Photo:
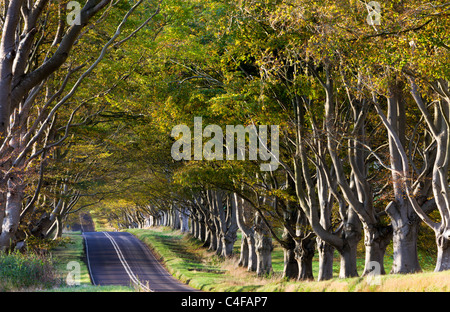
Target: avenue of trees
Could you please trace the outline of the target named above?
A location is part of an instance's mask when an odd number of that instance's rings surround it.
[[[450,1],[381,1],[378,13],[366,1],[239,0],[82,1],[81,24],[68,25],[66,1],[38,0],[8,0],[0,4],[2,34],[0,48],[0,123],[1,143],[0,246],[3,252],[24,246],[30,236],[46,239],[59,237],[63,227],[78,218],[75,212],[91,210],[118,228],[168,225],[194,235],[220,256],[230,257],[240,231],[239,264],[262,276],[272,271],[271,254],[275,243],[284,248],[285,278],[330,280],[335,251],[340,255],[340,278],[357,276],[357,248],[363,243],[365,258],[364,276],[377,267],[386,274],[383,262],[388,245],[393,247],[392,273],[420,272],[418,249],[421,228],[435,234],[428,248],[437,250],[435,271],[450,270],[450,88]],[[180,136],[171,136],[176,125],[187,125],[193,134],[201,132],[203,151],[226,156],[225,130],[227,125],[248,127],[279,126],[279,139],[257,137],[270,147],[279,142],[278,169],[270,171],[260,170],[267,158],[249,158],[251,134],[246,137],[244,160],[235,155],[215,161],[195,158],[194,151],[199,138],[192,137],[192,160],[174,160],[171,149]],[[312,263],[315,253],[319,255],[319,276],[313,276]],[[208,125],[217,125],[223,130],[223,138],[209,131]],[[202,117],[202,129],[195,129],[194,117]]]

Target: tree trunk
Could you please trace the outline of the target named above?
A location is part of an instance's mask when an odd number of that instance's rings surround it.
[[[378,275],[385,275],[384,262],[384,256],[387,245],[390,240],[390,238],[387,239],[384,237],[382,232],[375,228],[371,228],[369,229],[366,227],[364,232],[365,236],[365,267],[362,275],[364,276],[372,272],[374,265],[380,270],[374,273]]]
[[[445,271],[446,270],[450,270],[450,236],[447,232],[447,235],[438,235],[436,240],[437,244],[437,259],[436,263],[435,272]]]
[[[0,235],[1,233],[1,225],[3,224],[4,216],[5,218],[6,200],[6,191],[5,193],[2,189],[0,192]],[[4,189],[4,185],[2,184],[0,184],[0,188]]]
[[[295,256],[295,253],[293,248],[285,248],[283,249],[284,255],[284,265],[282,278],[292,279],[298,279],[299,275],[299,266]]]
[[[350,163],[351,169],[350,179],[347,178],[346,171],[343,166],[342,160],[338,152],[339,148],[338,143],[342,138],[337,131],[336,122],[336,109],[335,105],[333,79],[328,66],[325,71],[326,75],[326,81],[324,88],[326,93],[325,110],[325,128],[327,132],[327,142],[328,152],[330,156],[335,173],[336,180],[340,190],[333,185],[329,186],[334,189],[335,193],[341,192],[338,198],[340,207],[343,207],[342,198],[344,198],[348,206],[345,214],[341,212],[343,219],[343,229],[342,233],[343,245],[337,249],[341,257],[340,277],[342,278],[358,276],[356,262],[357,244],[361,237],[361,221],[368,225],[373,221],[370,204],[373,199],[367,189],[368,185],[364,184],[365,172],[362,149],[351,148],[357,146],[353,139],[349,140],[349,154],[348,159]],[[354,135],[365,133],[363,127],[356,127],[357,122],[355,119],[355,124]],[[355,103],[351,103],[354,109],[357,109]],[[360,122],[359,116],[365,116],[358,114],[358,119]]]
[[[283,278],[292,279],[297,279],[299,275],[299,267],[297,261],[295,257],[295,241],[285,228],[283,237],[285,242],[283,246],[284,259]]]
[[[358,276],[357,267],[357,245],[361,238],[361,222],[355,212],[351,209],[349,209],[348,214],[348,219],[346,222],[344,219],[343,237],[344,243],[343,248],[337,249],[340,255],[340,270],[339,277],[342,278],[354,277]]]
[[[390,217],[393,228],[393,245],[394,259],[391,273],[413,273],[421,270],[418,260],[417,250],[418,228],[418,224],[414,224],[417,216],[412,207],[405,194],[402,176],[396,172],[404,172],[405,170],[401,154],[391,134],[388,139],[389,145],[391,167],[396,171],[392,171],[392,177],[394,193],[394,201],[386,207],[386,211]],[[400,91],[396,86],[392,86],[390,91],[391,93],[388,99],[388,113],[387,118],[393,130],[397,135],[401,144],[405,147],[405,142],[406,114]]]
[[[330,230],[331,226],[331,213],[333,202],[333,198],[329,192],[329,188],[328,183],[324,174],[322,170],[317,170],[318,180],[318,190],[320,210],[320,223],[324,229]],[[333,260],[334,252],[335,248],[317,235],[316,240],[317,249],[319,257],[319,266],[318,281],[328,280],[333,277]],[[322,144],[319,141],[318,144]]]
[[[258,260],[258,257],[256,251],[256,246],[254,234],[250,234],[252,235],[247,236],[246,241],[247,239],[248,253],[248,261],[247,270],[253,272],[257,271],[258,263],[257,265]]]
[[[165,227],[167,227],[169,223],[168,220],[168,215],[167,211],[161,211],[161,225]]]
[[[199,237],[198,237],[200,241],[205,242],[207,238],[206,237],[206,228],[204,220],[200,219],[199,220],[197,224],[198,226],[198,233]]]
[[[149,216],[149,227],[157,226],[156,225],[154,216]]]
[[[209,242],[208,249],[212,251],[216,251],[217,249],[217,234],[215,225],[213,221],[211,219],[207,227],[207,237],[208,237],[207,241]]]
[[[263,276],[272,272],[272,264],[271,253],[273,249],[272,242],[271,238],[259,233],[255,233],[255,245],[257,260],[257,267],[256,271],[258,276]]]
[[[249,248],[247,240],[247,237],[243,234],[241,238],[240,253],[240,255],[238,263],[239,266],[246,267],[248,266],[249,258]]]
[[[193,237],[197,239],[199,239],[199,232],[198,219],[192,214],[191,213],[190,220],[190,232]]]
[[[342,278],[354,277],[358,276],[356,261],[356,246],[355,244],[353,245],[345,245],[343,249],[339,252],[340,254],[340,270],[339,277]]]
[[[243,233],[242,236],[239,263],[238,261],[239,266],[246,267],[248,271],[249,271],[253,272],[257,270],[257,259],[254,240],[253,235],[249,236]]]
[[[46,212],[44,212],[40,217],[36,223],[31,227],[30,232],[33,236],[43,238],[42,232],[43,234],[43,229],[48,227],[49,225],[50,227],[50,221],[49,214]]]
[[[418,259],[417,246],[418,232],[420,221],[408,202],[404,202],[405,205],[409,206],[398,209],[396,202],[391,202],[386,209],[387,212],[391,219],[393,235],[393,264],[390,274],[403,274],[420,272],[421,268]],[[404,219],[399,215],[401,211],[408,214]],[[408,220],[405,223],[403,219]]]
[[[187,208],[183,207],[184,208],[180,208],[181,210],[179,215],[180,229],[182,233],[186,233],[189,232],[189,214]]]
[[[255,244],[254,232],[254,228],[253,228],[247,224],[245,209],[244,205],[245,203],[244,199],[238,197],[237,193],[233,193],[231,197],[231,204],[235,205],[236,211],[235,217],[238,227],[242,233],[241,251],[240,260],[240,264],[247,267],[248,271],[257,271],[257,258]]]
[[[220,227],[216,225],[215,228],[216,229],[215,234],[215,238],[216,240],[215,245],[215,249],[213,248],[210,250],[215,250],[217,255],[220,256],[222,255],[223,247],[222,242],[223,238],[223,234],[221,231]]]
[[[272,261],[271,254],[273,250],[272,238],[271,238],[269,229],[268,229],[266,224],[261,219],[258,213],[255,219],[255,232],[254,236],[255,242],[255,247],[257,259],[257,267],[256,271],[258,276],[263,276],[272,272]]]
[[[179,230],[181,228],[180,219],[180,212],[179,208],[175,205],[173,204],[169,212],[169,222],[170,227],[175,230]]]
[[[56,220],[57,229],[56,229],[54,238],[53,238],[54,240],[62,237],[63,228],[63,224],[61,220],[61,218],[59,215]]]
[[[229,230],[222,238],[222,242],[223,248],[222,255],[225,257],[230,257],[233,253],[234,244],[237,238],[236,231],[237,230]]]
[[[222,207],[222,195],[220,191],[210,190],[206,190],[206,196],[208,211],[209,220],[208,224],[210,229],[210,241],[209,250],[216,251],[216,254],[221,255],[222,251],[222,228],[225,218]]]
[[[433,171],[433,192],[442,220],[437,232],[435,229],[438,254],[435,271],[442,271],[450,269],[450,250],[449,246],[450,234],[450,192],[448,182],[448,164],[450,153],[450,142],[449,134],[445,125],[444,121],[441,120],[441,132],[437,140],[438,149],[437,156]],[[450,118],[449,107],[447,106],[446,118]]]
[[[318,237],[317,236],[316,241],[319,258],[319,264],[318,281],[330,280],[333,276],[333,264],[334,252],[335,248]]]
[[[297,261],[299,270],[298,279],[299,281],[304,280],[313,280],[314,278],[312,268],[312,261],[314,256],[315,250],[315,239],[308,234],[307,237],[301,238],[295,240],[296,245],[294,250],[295,254],[295,258]]]
[[[15,239],[15,235],[20,221],[20,214],[22,207],[22,203],[24,196],[24,187],[18,179],[9,178],[11,179],[8,182],[8,186],[6,202],[5,209],[5,215],[2,226],[2,231],[0,237],[0,251],[7,252],[13,249],[16,243]]]
[[[237,239],[237,232],[238,228],[236,215],[237,211],[237,207],[231,195],[227,201],[227,214],[225,222],[226,231],[222,238],[223,250],[222,256],[226,257],[230,257],[233,253],[234,245]]]
[[[17,25],[20,21],[21,11],[23,0],[11,0],[9,4],[5,18],[2,31],[2,36],[0,42],[0,120],[0,130],[1,144],[7,135],[7,131],[9,124],[11,109],[11,102],[12,80],[14,75],[13,70],[13,63],[17,53],[16,48]]]

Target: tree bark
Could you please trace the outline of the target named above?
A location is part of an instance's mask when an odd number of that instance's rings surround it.
[[[317,236],[316,242],[319,259],[319,264],[318,281],[330,280],[333,276],[333,268],[334,252],[335,248],[318,237]]]
[[[421,271],[420,265],[418,261],[417,243],[420,220],[416,214],[412,209],[408,201],[402,203],[410,207],[404,207],[398,208],[395,200],[388,205],[386,210],[391,220],[393,235],[393,263],[390,274],[404,274],[417,272]],[[406,214],[405,219],[400,215],[401,211]]]
[[[248,259],[247,270],[253,272],[257,271],[258,265],[258,257],[256,251],[256,244],[254,234],[252,234],[246,237],[248,249]]]
[[[403,183],[403,177],[400,173],[405,172],[404,161],[393,136],[388,136],[391,167],[395,170],[392,171],[392,183],[394,191],[394,201],[385,210],[390,217],[393,228],[393,245],[394,259],[391,273],[412,273],[421,271],[420,265],[418,259],[417,247],[418,231],[417,216],[408,200]],[[405,147],[406,137],[405,138],[406,118],[406,113],[398,86],[393,85],[390,90],[390,96],[388,99],[388,110],[387,119],[403,147]]]
[[[20,15],[20,10],[22,6],[23,0],[10,0],[3,26],[0,44],[0,133],[1,143],[5,139],[9,125],[11,110],[11,97],[13,73],[13,63],[16,56],[16,30]]]
[[[181,209],[179,217],[180,219],[180,229],[182,233],[186,233],[189,232],[189,213],[187,208],[185,207],[181,208],[179,209]]]
[[[238,265],[243,267],[247,267],[249,262],[249,248],[247,240],[247,237],[243,234],[241,238],[240,253],[238,264]]]
[[[22,207],[22,202],[24,198],[24,187],[21,182],[19,178],[10,178],[8,182],[8,186],[6,202],[5,215],[2,225],[2,231],[0,235],[0,251],[4,252],[8,252],[14,249],[16,243],[15,239],[15,235],[20,221],[20,214]]]
[[[254,233],[254,229],[247,223],[245,208],[246,210],[244,199],[238,197],[237,193],[233,193],[231,199],[236,208],[236,222],[242,234],[241,249],[240,251],[241,253],[239,262],[241,266],[247,267],[247,271],[257,271],[257,260],[255,244]]]
[[[223,250],[222,256],[226,257],[230,257],[233,253],[234,245],[237,239],[237,232],[238,228],[236,215],[237,211],[236,203],[232,197],[232,195],[230,195],[227,200],[227,213],[225,221],[226,230],[222,238]]]
[[[255,247],[257,259],[257,267],[256,271],[258,276],[263,276],[272,273],[272,259],[271,254],[273,250],[272,237],[271,239],[270,231],[267,226],[257,212],[255,219],[255,232],[254,237],[255,243]]]
[[[435,272],[445,271],[446,270],[450,270],[450,236],[448,233],[445,235],[438,235],[436,240],[437,244],[437,259],[436,263]]]
[[[253,272],[257,270],[257,258],[255,246],[255,243],[253,235],[249,236],[242,234],[240,253],[238,265],[247,268],[248,272]]]
[[[315,239],[311,236],[308,235],[307,237],[299,238],[295,240],[296,245],[294,250],[295,254],[295,259],[297,260],[299,272],[298,273],[298,281],[305,280],[313,280],[314,278],[312,268],[312,261],[314,256],[315,250]]]
[[[337,249],[340,255],[340,270],[339,277],[342,278],[354,277],[358,276],[357,267],[357,245],[361,238],[361,224],[360,220],[356,214],[352,209],[348,209],[348,219],[344,221],[342,232],[342,236],[344,243],[342,247]]]
[[[362,274],[364,276],[372,272],[373,263],[375,262],[378,263],[378,267],[381,268],[377,274],[385,275],[384,262],[384,257],[387,245],[389,244],[391,238],[390,231],[383,232],[383,230],[378,228],[367,228],[364,230],[365,240],[364,238],[365,246],[365,266],[364,270]]]
[[[342,228],[340,233],[333,233],[323,226],[320,222],[320,209],[321,207],[316,189],[316,184],[313,179],[308,165],[309,161],[305,145],[306,136],[304,126],[305,122],[304,117],[304,109],[300,102],[300,97],[296,97],[294,103],[297,126],[296,144],[297,150],[293,162],[294,166],[293,179],[295,183],[295,191],[302,211],[308,219],[309,223],[316,235],[334,247],[341,254],[341,266],[340,277],[344,278],[347,277],[357,276],[356,261],[356,246],[358,241],[361,237],[360,232],[360,222],[352,209],[347,207],[341,195],[337,191],[334,175],[331,178],[331,171],[327,169],[327,165],[322,158],[316,167],[322,171],[324,175],[319,174],[317,179],[326,178],[328,185],[334,196],[338,199],[342,221]],[[328,102],[331,98],[331,95],[327,95]],[[308,99],[303,99],[304,102],[308,102]],[[327,123],[333,122],[329,119]],[[327,125],[328,128],[332,125]]]
[[[318,180],[318,190],[320,209],[320,223],[324,229],[331,230],[331,214],[333,202],[332,194],[329,192],[330,188],[328,185],[326,177],[323,172],[323,170],[317,170]],[[318,281],[330,280],[333,276],[333,261],[335,248],[317,235],[316,239],[316,243],[319,259],[319,264]],[[322,143],[318,140],[319,152],[321,149]]]
[[[284,241],[283,249],[284,257],[283,278],[292,279],[297,279],[299,275],[299,268],[298,263],[296,259],[295,250],[296,244],[294,240],[287,230],[285,228],[284,231],[283,237]]]

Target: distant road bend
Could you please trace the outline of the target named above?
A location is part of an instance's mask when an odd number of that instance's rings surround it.
[[[131,234],[124,232],[84,232],[83,235],[85,242],[87,263],[93,285],[119,285],[130,286],[134,284],[144,291],[161,292],[175,291],[175,292],[198,291],[182,283],[169,274],[154,256],[145,244]]]

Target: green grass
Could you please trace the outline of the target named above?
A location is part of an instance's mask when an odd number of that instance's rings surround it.
[[[437,273],[430,272],[434,267],[435,259],[424,251],[419,252],[419,258],[424,272],[420,273],[404,275],[394,275],[388,274],[371,283],[367,278],[360,277],[344,279],[337,278],[339,271],[339,257],[335,252],[334,271],[335,278],[328,281],[317,282],[313,281],[303,282],[291,281],[281,278],[281,273],[283,269],[283,250],[276,245],[272,255],[274,273],[270,277],[258,278],[253,272],[249,272],[238,266],[236,257],[224,260],[203,248],[201,242],[189,236],[167,228],[158,227],[150,229],[131,229],[127,231],[133,234],[146,243],[159,257],[169,271],[175,276],[195,288],[207,291],[264,291],[268,292],[281,291],[342,291],[346,292],[353,291],[445,291],[450,290],[450,271]],[[363,244],[358,254],[358,269],[361,275],[364,265]],[[392,265],[392,255],[389,249],[385,258],[385,268],[388,273]],[[313,270],[316,277],[318,272],[318,259],[316,255],[313,264]],[[238,251],[237,245],[241,242],[237,241],[234,249]]]
[[[205,290],[213,290],[217,284],[227,280],[224,275],[227,271],[220,267],[221,260],[212,255],[206,262],[200,242],[194,239],[185,237],[172,231],[151,231],[135,229],[126,230],[135,235],[150,247],[160,259],[171,274],[179,279],[195,288]]]
[[[11,253],[13,254],[0,254],[0,291],[18,291],[31,290],[48,289],[62,283],[59,277],[52,261],[48,256],[32,254]]]

